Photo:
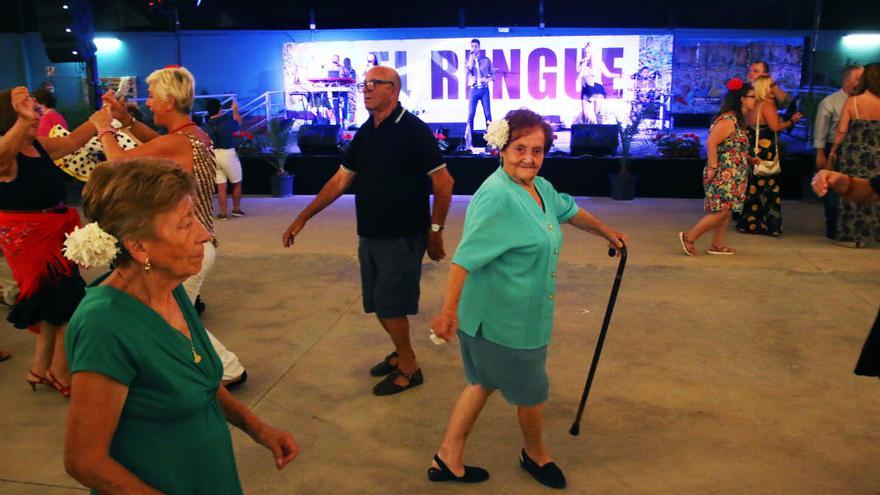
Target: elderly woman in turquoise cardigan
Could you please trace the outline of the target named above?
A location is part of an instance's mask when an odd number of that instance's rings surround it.
[[[433,321],[432,328],[437,336],[448,341],[458,332],[467,385],[456,402],[441,446],[428,473],[430,481],[480,482],[490,477],[486,469],[462,464],[466,439],[489,396],[497,389],[509,403],[516,406],[524,442],[519,458],[521,466],[542,484],[561,489],[566,485],[564,474],[553,461],[541,437],[543,409],[549,390],[546,368],[547,347],[550,341],[554,313],[555,285],[562,235],[560,224],[565,223],[607,239],[616,249],[627,243],[626,235],[609,227],[576,205],[572,197],[556,191],[551,183],[537,175],[542,165],[545,153],[552,143],[552,130],[540,116],[530,110],[519,109],[492,123],[486,135],[487,142],[501,150],[502,166],[483,183],[468,206],[462,240],[453,259],[442,311]]]

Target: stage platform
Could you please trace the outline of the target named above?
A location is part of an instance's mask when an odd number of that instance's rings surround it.
[[[629,167],[639,178],[636,190],[636,197],[655,198],[703,198],[702,173],[706,159],[668,159],[653,157],[639,157]],[[619,172],[619,161],[615,158],[573,157],[562,154],[545,157],[540,175],[552,182],[557,189],[574,195],[599,197],[610,196],[609,174]],[[290,155],[285,168],[294,175],[294,195],[314,195],[339,168],[340,155]],[[480,185],[499,165],[498,158],[487,156],[447,156],[447,164],[455,181],[454,194],[473,194]],[[783,160],[781,183],[783,198],[800,200],[808,191],[808,183],[814,167],[812,157],[800,155]],[[270,194],[269,177],[275,171],[266,157],[244,155],[241,159],[244,173],[243,186],[245,194]]]
[[[636,197],[657,198],[703,198],[702,173],[705,162],[705,144],[708,131],[704,128],[676,128],[672,132],[697,134],[702,144],[701,158],[665,158],[658,156],[657,149],[650,139],[650,133],[641,133],[633,143],[632,151],[635,158],[630,170],[639,177],[636,192]],[[554,184],[558,190],[579,196],[605,197],[611,195],[608,175],[619,171],[618,157],[571,156],[570,151],[570,130],[555,130],[556,139],[553,148],[546,158],[540,174]],[[781,182],[783,197],[789,199],[814,199],[808,185],[814,169],[814,152],[810,143],[798,134],[783,133],[781,143],[783,161]],[[324,184],[337,171],[341,154],[312,155],[300,153],[299,148],[293,145],[285,168],[294,175],[294,194],[316,194]],[[455,180],[455,194],[473,194],[480,185],[498,166],[498,158],[481,152],[482,148],[475,148],[475,153],[469,155],[447,154],[449,169]],[[266,155],[241,156],[244,175],[243,189],[246,194],[270,194],[269,176],[275,172]]]

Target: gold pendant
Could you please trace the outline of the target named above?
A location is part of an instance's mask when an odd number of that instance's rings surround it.
[[[201,362],[202,358],[196,351],[194,347],[195,346],[191,346],[193,357],[195,363],[198,364]]]

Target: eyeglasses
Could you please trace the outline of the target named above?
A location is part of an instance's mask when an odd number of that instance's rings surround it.
[[[362,83],[357,84],[357,88],[359,92],[364,92],[365,89],[374,90],[376,85],[386,84],[393,85],[394,83],[393,81],[374,79],[368,80]]]

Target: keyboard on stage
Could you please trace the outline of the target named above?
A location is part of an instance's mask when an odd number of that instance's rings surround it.
[[[356,81],[354,79],[346,77],[335,77],[333,78],[323,78],[309,79],[310,82],[317,86],[331,87],[350,86],[354,85]]]

